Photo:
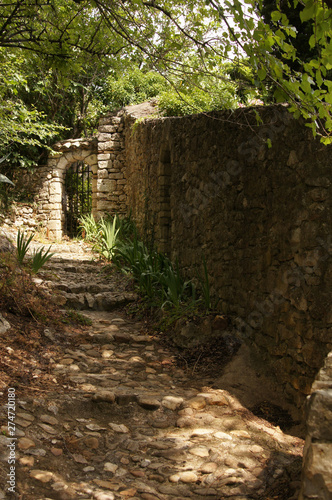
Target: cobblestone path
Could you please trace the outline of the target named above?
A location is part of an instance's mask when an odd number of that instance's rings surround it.
[[[64,382],[57,392],[38,393],[35,397],[16,402],[18,496],[11,495],[5,488],[0,493],[0,499],[17,498],[24,500],[67,500],[71,499],[128,500],[236,499],[289,499],[296,494],[298,483],[293,481],[298,471],[303,444],[301,439],[288,435],[268,422],[255,416],[228,391],[212,389],[208,379],[196,378],[177,366],[171,351],[144,330],[144,325],[129,319],[118,307],[131,296],[115,283],[105,283],[93,273],[93,267],[82,250],[78,253],[66,253],[66,262],[52,264],[53,285],[62,293],[63,303],[71,301],[93,321],[80,344],[73,342],[73,348],[66,347],[59,358],[53,360],[53,374]],[[0,438],[1,459],[5,461],[9,453],[8,438],[3,434]]]

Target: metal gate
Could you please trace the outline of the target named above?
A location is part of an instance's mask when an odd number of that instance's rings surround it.
[[[82,215],[91,213],[92,207],[92,185],[91,180],[92,176],[89,166],[81,162],[76,162],[70,166],[66,173],[65,182],[65,189],[63,202],[65,215],[65,226],[66,234],[71,237],[77,236],[79,231],[79,220]]]

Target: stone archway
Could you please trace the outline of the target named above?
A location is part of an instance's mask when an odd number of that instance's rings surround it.
[[[63,208],[63,203],[65,192],[65,178],[68,168],[76,162],[83,162],[88,165],[92,173],[92,213],[96,216],[97,204],[97,172],[98,168],[97,147],[97,138],[90,139],[79,139],[60,142],[52,146],[55,153],[49,158],[47,166],[43,170],[43,186],[39,194],[38,200],[39,208],[39,219],[43,220],[46,227],[48,237],[55,239],[61,239],[65,230],[65,214]]]

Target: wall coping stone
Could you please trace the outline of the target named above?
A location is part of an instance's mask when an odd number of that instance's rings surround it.
[[[91,137],[89,138],[85,138],[71,139],[59,142],[53,145],[53,150],[60,152],[67,152],[79,149],[87,150],[91,150],[93,153],[97,152],[98,141],[97,137]]]

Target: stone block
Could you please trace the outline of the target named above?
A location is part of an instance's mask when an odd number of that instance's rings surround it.
[[[302,490],[299,498],[303,500],[315,499],[324,500],[331,500],[332,496],[332,477],[331,473],[332,455],[332,443],[318,443],[308,442],[306,450],[304,460],[305,474],[302,487]]]
[[[65,170],[67,168],[68,164],[68,159],[66,157],[62,156],[59,160],[57,164],[57,169],[61,171]]]
[[[50,185],[49,189],[50,195],[60,195],[61,197],[62,191],[62,183],[60,182],[51,182]]]
[[[121,148],[121,144],[117,141],[107,141],[109,142],[104,142],[98,143],[98,152],[111,151],[118,150]]]
[[[330,441],[332,444],[332,385],[331,388],[314,392],[310,398],[308,408],[307,427],[307,431],[312,438],[322,441]]]
[[[61,210],[51,210],[49,213],[49,218],[55,220],[61,220],[61,216],[62,214]]]
[[[47,226],[50,231],[57,231],[61,230],[61,221],[59,220],[49,220]]]
[[[62,198],[61,194],[53,194],[55,195],[50,195],[49,200],[50,203],[53,204],[60,204],[61,206]]]
[[[123,179],[124,175],[123,177],[123,173],[110,173],[109,177],[111,178],[109,179],[120,180],[118,179]]]
[[[102,169],[98,170],[98,171],[97,175],[98,179],[108,179],[109,175],[108,171],[105,167],[104,169],[100,170]],[[104,163],[108,163],[106,162],[101,162]]]
[[[110,134],[116,132],[118,128],[117,126],[113,125],[103,125],[98,128],[99,132],[104,133]]]
[[[105,161],[110,159],[111,155],[110,153],[106,153],[102,154],[98,154],[97,156],[97,159],[98,163],[102,161]]]
[[[102,142],[108,142],[113,140],[113,135],[115,134],[107,133],[101,133],[98,135],[98,139],[99,143]]]
[[[116,183],[114,180],[106,179],[101,179],[97,181],[97,191],[101,193],[106,193],[113,192],[116,188]]]
[[[111,210],[113,205],[107,200],[97,200],[97,211],[104,211],[106,212]]]

